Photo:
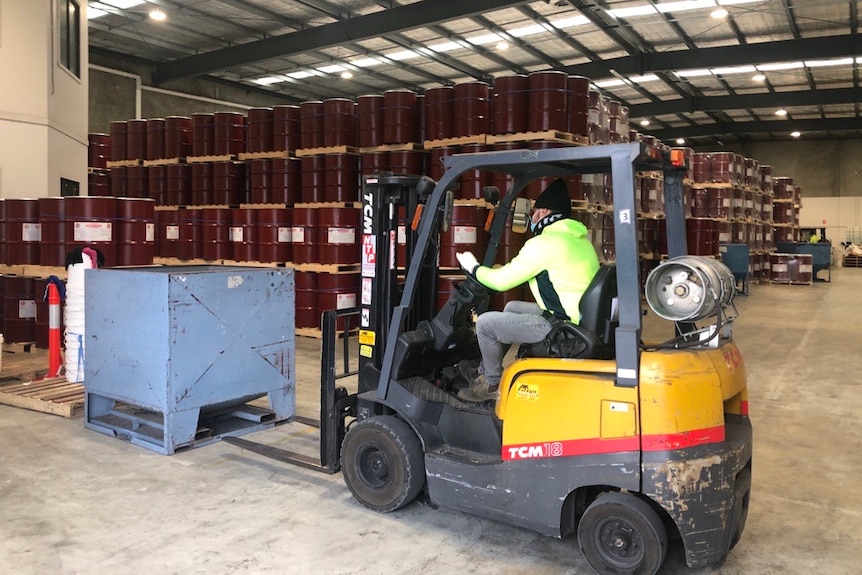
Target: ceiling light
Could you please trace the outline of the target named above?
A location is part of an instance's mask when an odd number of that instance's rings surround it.
[[[654,15],[657,13],[654,6],[647,4],[647,5],[616,9],[606,10],[607,14],[614,18],[628,18],[633,16]]]
[[[709,76],[713,73],[708,69],[692,69],[690,70],[684,70],[676,71],[675,73],[679,78]]]
[[[608,88],[621,86],[626,85],[624,81],[620,79],[611,79],[595,82],[594,81],[595,86],[599,88]]]
[[[715,8],[715,2],[712,0],[684,0],[686,1],[666,2],[655,6],[656,9],[663,13],[677,12],[707,8]]]
[[[590,21],[586,16],[580,15],[577,16],[550,21],[550,24],[559,29],[581,25],[585,25],[590,23]]]
[[[353,77],[353,73],[349,70],[344,70],[340,75],[341,78],[345,79],[349,79]]]
[[[253,83],[260,85],[265,86],[286,81],[285,77],[274,76],[265,77],[259,78],[252,80]]]
[[[685,144],[686,142],[685,138],[679,138],[677,139],[676,140],[676,144],[681,145]]]
[[[754,65],[742,65],[740,66],[733,66],[712,68],[711,72],[716,75],[725,75],[741,73],[752,73],[757,71]]]
[[[361,59],[353,60],[349,62],[352,66],[361,67],[367,67],[381,64],[381,61],[374,58],[363,58]]]
[[[644,126],[648,126],[650,123],[650,121],[648,119],[644,119],[640,121],[640,125],[646,127]]]
[[[775,115],[783,117],[787,115],[787,113],[788,113],[786,109],[779,109],[775,111]]]
[[[505,31],[510,35],[517,38],[540,33],[547,32],[547,29],[543,25],[539,24],[534,24],[526,26]]]
[[[794,131],[790,133],[791,137],[795,138],[799,138],[801,136],[801,132],[797,131]]]
[[[311,77],[315,75],[314,73],[307,71],[299,70],[301,71],[292,72],[285,75],[294,79],[303,79]]]
[[[445,52],[457,49],[462,47],[459,43],[455,42],[446,42],[438,44],[432,45],[428,45],[427,48],[436,52]]]
[[[648,75],[637,76],[633,76],[628,79],[633,82],[638,83],[642,83],[659,80],[659,77],[655,74],[646,74]]]
[[[720,8],[715,10],[710,13],[710,16],[715,19],[720,19],[724,18],[729,15],[727,10],[723,8]]]
[[[337,64],[332,64],[334,65],[329,65],[317,68],[318,71],[329,74],[333,74],[333,73],[345,71],[347,69],[343,65]]]
[[[778,63],[762,64],[757,66],[758,71],[776,71],[796,69],[803,68],[804,66],[803,62],[799,61],[794,62],[786,62]]]
[[[150,11],[149,16],[150,18],[157,21],[162,21],[166,20],[167,16],[164,12],[158,9]]]
[[[507,50],[509,46],[508,42],[503,41],[499,41],[495,46],[497,50],[502,51]]]
[[[756,74],[756,75],[752,77],[752,81],[757,82],[764,82],[766,78],[766,76],[762,74]]]
[[[487,44],[500,41],[502,39],[498,34],[493,33],[467,38],[465,39],[470,43],[476,45],[480,45]]]
[[[415,51],[409,50],[403,50],[397,52],[384,55],[388,58],[392,60],[399,61],[417,57],[421,55]]]

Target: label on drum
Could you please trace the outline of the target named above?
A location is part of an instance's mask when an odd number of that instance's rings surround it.
[[[799,272],[802,273],[812,273],[813,271],[813,265],[800,264],[799,267]]]
[[[151,242],[155,242],[155,223],[146,223],[146,240],[144,241]]]
[[[244,242],[244,227],[240,226],[232,226],[229,230],[230,241],[235,242]]]
[[[477,244],[477,228],[474,226],[453,226],[453,244]]]
[[[179,240],[180,236],[179,230],[179,226],[173,225],[168,225],[165,229],[165,240]]]
[[[37,223],[22,223],[22,240],[25,242],[41,242],[41,224]]]
[[[355,244],[356,242],[355,228],[328,228],[327,235],[328,243],[333,244]]]
[[[291,243],[293,240],[293,228],[287,227],[277,227],[277,243]]]
[[[343,294],[336,294],[336,309],[342,309],[351,308],[356,306],[356,293],[345,293]]]
[[[588,124],[594,124],[598,125],[600,122],[600,113],[598,109],[590,108],[588,112]]]
[[[722,243],[730,243],[731,241],[731,233],[727,232],[723,232],[719,233],[719,242]]]
[[[406,245],[406,225],[399,225],[397,231],[397,243],[401,245]]]
[[[783,273],[788,271],[788,267],[787,264],[781,263],[777,263],[773,265],[772,266],[772,270],[779,273]]]
[[[722,200],[721,205],[726,208],[732,207],[731,206],[731,200],[730,198],[726,198]]]
[[[74,242],[108,242],[112,241],[112,224],[109,222],[74,222]]]
[[[18,304],[18,319],[36,319],[36,304],[35,300],[19,300]]]
[[[305,243],[305,229],[301,227],[292,227],[292,243]]]

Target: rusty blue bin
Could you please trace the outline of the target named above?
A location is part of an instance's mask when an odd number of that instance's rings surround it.
[[[184,266],[86,270],[85,281],[85,426],[167,455],[179,449],[206,444],[226,435],[238,435],[270,427],[295,415],[294,279],[292,270],[281,268],[257,268],[214,266]],[[248,404],[265,396],[268,405]]]

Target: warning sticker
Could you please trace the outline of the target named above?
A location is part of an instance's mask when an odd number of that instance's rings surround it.
[[[376,338],[376,334],[374,331],[364,330],[360,330],[359,335],[359,343],[362,344],[373,346],[375,345]]]
[[[362,235],[361,272],[362,277],[375,277],[376,255],[376,240],[375,236],[367,234]]]
[[[539,386],[535,384],[521,384],[517,389],[517,399],[524,401],[528,401],[535,402],[539,401]]]
[[[360,355],[364,357],[371,358],[373,355],[373,347],[372,347],[368,345],[360,345],[359,352]]]

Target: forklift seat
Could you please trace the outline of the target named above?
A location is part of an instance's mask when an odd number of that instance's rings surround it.
[[[617,303],[617,276],[615,264],[607,264],[599,269],[582,296],[579,305],[581,319],[578,325],[568,322],[560,322],[554,325],[544,340],[533,344],[525,344],[520,347],[518,357],[539,357],[597,359],[612,359],[615,354],[615,329],[619,323]]]

